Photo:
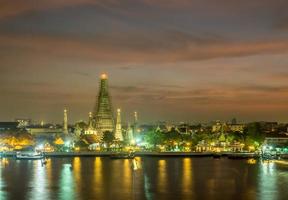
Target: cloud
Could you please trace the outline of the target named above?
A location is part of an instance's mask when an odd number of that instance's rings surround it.
[[[118,13],[129,16],[133,16],[143,15],[147,17],[151,16],[151,11],[157,9],[168,12],[175,11],[182,11],[184,10],[192,12],[196,12],[200,10],[207,10],[206,14],[223,15],[229,14],[229,15],[237,13],[237,14],[249,11],[257,11],[261,9],[267,11],[272,10],[285,13],[285,8],[288,4],[286,0],[245,0],[240,1],[238,0],[219,0],[215,1],[211,0],[40,0],[42,1],[34,0],[2,0],[0,8],[0,19],[2,19],[24,15],[28,13],[33,13],[41,12],[53,9],[82,6],[98,6],[109,11]],[[157,13],[162,14],[159,12],[153,13],[153,17]]]
[[[277,30],[284,31],[288,31],[288,17],[284,18],[282,18],[276,22],[275,29]]]
[[[219,58],[243,57],[247,56],[263,54],[282,54],[288,52],[288,40],[282,39],[267,40],[247,42],[232,41],[221,38],[208,36],[193,36],[188,34],[171,32],[165,32],[147,35],[135,34],[130,35],[124,33],[101,35],[96,36],[92,39],[82,39],[70,37],[39,36],[19,35],[0,35],[0,48],[4,49],[9,47],[7,52],[0,55],[1,57],[9,60],[9,56],[16,55],[20,58],[29,59],[33,56],[36,60],[42,57],[47,58],[53,58],[87,60],[87,59],[99,62],[139,63],[148,62],[161,62],[165,63],[169,62],[205,60]]]
[[[93,4],[98,1],[90,0],[43,0],[39,1],[35,0],[12,0],[14,1],[8,0],[3,0],[1,1],[0,12],[0,19],[18,16],[18,15],[22,15],[27,13],[40,11],[52,9],[56,8],[60,8],[68,6],[73,6],[89,4]]]
[[[111,86],[112,92],[115,96],[121,95],[125,92],[125,99],[128,100],[131,98],[135,101],[136,100],[145,102],[147,99],[156,101],[162,104],[169,103],[174,103],[176,104],[182,101],[206,105],[207,104],[224,104],[245,105],[246,103],[251,104],[256,104],[260,103],[267,104],[278,102],[282,102],[282,104],[288,105],[287,101],[288,97],[288,86],[281,86],[259,85],[224,85],[206,86],[203,88],[195,89],[183,88],[183,89],[159,87],[157,85],[153,86]],[[268,103],[266,98],[271,98],[272,95],[273,97]]]

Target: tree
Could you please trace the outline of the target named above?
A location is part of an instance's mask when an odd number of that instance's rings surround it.
[[[151,145],[153,145],[153,148],[156,149],[156,146],[163,143],[164,139],[163,133],[161,132],[150,131],[146,133],[144,137],[144,141]]]
[[[173,150],[176,144],[177,145],[181,140],[181,134],[177,131],[175,129],[171,129],[171,131],[167,132],[165,135],[165,141],[168,146],[169,149],[171,150],[171,149]]]
[[[257,146],[261,145],[264,141],[265,140],[265,136],[261,129],[261,126],[259,122],[256,122],[248,124],[247,128],[244,129],[245,141],[246,145],[252,145]]]
[[[35,145],[35,141],[32,135],[27,132],[26,130],[22,129],[17,129],[15,130],[7,130],[0,134],[0,140],[2,144],[7,145],[14,147],[19,146],[22,148],[23,147],[31,146]]]
[[[103,142],[107,144],[107,148],[109,149],[111,144],[112,144],[115,139],[115,137],[113,133],[114,132],[107,131],[105,131],[103,135],[103,140],[102,138]]]

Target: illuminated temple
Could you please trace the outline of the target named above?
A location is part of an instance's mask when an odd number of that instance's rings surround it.
[[[102,74],[100,80],[100,84],[98,96],[96,104],[94,109],[93,116],[93,127],[97,132],[97,133],[102,135],[106,131],[114,132],[114,124],[113,111],[112,107],[111,100],[108,89],[108,78],[106,74]]]

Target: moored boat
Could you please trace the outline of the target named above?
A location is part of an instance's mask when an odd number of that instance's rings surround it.
[[[134,153],[114,153],[116,154],[111,154],[110,157],[112,159],[133,159],[135,157]]]
[[[30,160],[39,159],[43,159],[44,157],[43,153],[35,152],[17,152],[16,155],[16,159],[26,159]]]
[[[227,157],[230,159],[244,159],[257,158],[260,156],[254,153],[230,153],[232,154],[227,154]]]
[[[221,153],[213,153],[213,155],[212,155],[214,159],[219,159],[223,156],[222,155]]]

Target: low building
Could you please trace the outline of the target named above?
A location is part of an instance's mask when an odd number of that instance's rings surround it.
[[[229,124],[228,127],[229,130],[233,132],[239,132],[243,133],[245,126],[245,124]]]
[[[284,145],[288,144],[288,136],[281,136],[277,137],[265,137],[265,139],[264,144],[273,146]]]
[[[16,121],[14,122],[18,122],[18,127],[20,128],[24,128],[31,125],[31,119],[18,118],[14,120]]]
[[[43,135],[43,136],[47,135],[51,135],[51,136],[59,134],[62,134],[63,133],[63,129],[58,127],[50,126],[30,126],[26,127],[26,129],[31,135],[36,136]]]
[[[0,122],[0,133],[5,131],[12,130],[17,130],[18,128],[19,123],[17,122]]]
[[[243,133],[245,126],[245,124],[237,124],[233,123],[233,124],[222,123],[218,121],[213,125],[212,126],[212,132],[223,132],[221,131],[228,132],[226,131],[238,132]]]

